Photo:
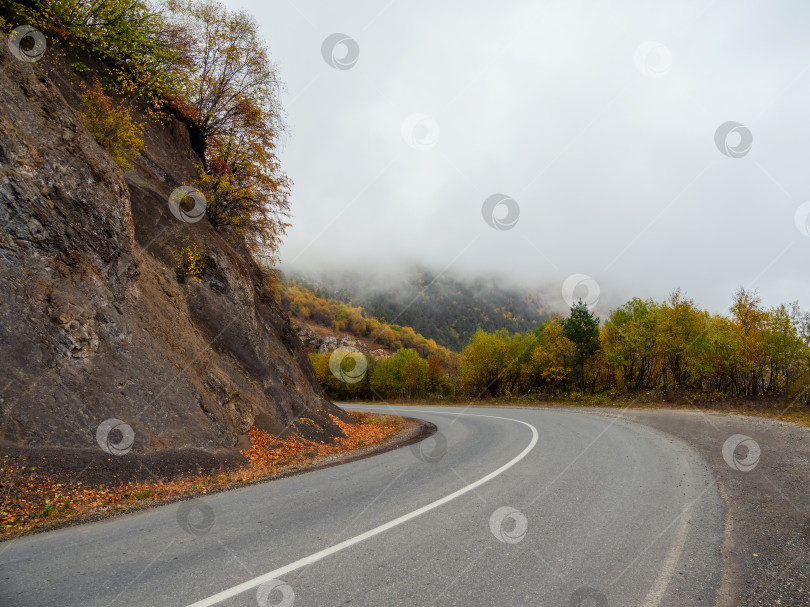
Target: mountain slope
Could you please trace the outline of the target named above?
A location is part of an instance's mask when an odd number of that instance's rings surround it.
[[[448,349],[427,338],[410,327],[393,324],[389,325],[370,315],[362,308],[317,294],[302,284],[293,280],[286,280],[275,285],[283,309],[289,313],[306,347],[313,352],[323,353],[335,349],[339,343],[356,348],[361,351],[384,357],[389,356],[401,348],[414,348],[423,359],[434,355],[446,361],[451,355]]]
[[[318,294],[363,307],[367,314],[388,323],[412,327],[417,332],[455,351],[463,349],[478,327],[490,332],[502,329],[517,332],[532,331],[547,315],[537,294],[504,285],[493,279],[478,278],[473,280],[433,272],[423,268],[413,268],[395,283],[374,280],[358,275],[315,277],[289,272],[290,277],[308,286]]]
[[[96,431],[110,417],[123,421],[134,430],[133,453],[192,447],[211,451],[246,444],[246,433],[251,425],[275,434],[283,433],[303,412],[316,422],[325,438],[341,434],[328,413],[344,417],[342,411],[325,400],[300,341],[276,301],[264,274],[240,245],[225,238],[204,219],[194,224],[176,220],[167,203],[174,188],[197,178],[187,125],[175,119],[166,126],[148,125],[146,147],[133,170],[125,173],[89,134],[77,112],[79,76],[64,64],[55,64],[48,73],[41,65],[19,61],[9,53],[6,36],[0,36],[0,365],[5,370],[0,396],[3,414],[1,435],[4,445],[98,449]],[[193,249],[204,267],[198,279],[185,274],[178,262],[185,247]]]

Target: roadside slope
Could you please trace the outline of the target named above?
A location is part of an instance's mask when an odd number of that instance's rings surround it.
[[[241,246],[213,228],[207,220],[187,224],[172,216],[168,202],[173,189],[197,178],[194,162],[199,160],[190,146],[187,124],[174,120],[164,128],[150,124],[146,134],[147,146],[133,170],[125,173],[88,133],[77,110],[79,76],[57,59],[46,69],[49,57],[34,65],[13,58],[5,36],[0,36],[0,362],[5,374],[0,397],[3,412],[0,444],[19,449],[80,449],[106,457],[97,443],[97,429],[108,419],[122,420],[132,429],[131,456],[187,448],[214,451],[248,445],[245,436],[251,425],[278,435],[303,414],[314,421],[322,440],[341,434],[328,415],[345,415],[325,398],[297,335],[276,301],[266,276]],[[191,279],[177,269],[183,247],[192,247],[204,266],[200,279]]]

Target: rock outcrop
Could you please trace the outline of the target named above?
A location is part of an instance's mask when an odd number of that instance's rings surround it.
[[[13,58],[5,37],[0,35],[0,369],[1,440],[10,446],[96,448],[96,429],[108,418],[120,419],[134,430],[133,452],[194,448],[212,451],[236,447],[251,425],[279,435],[302,414],[316,422],[324,439],[341,433],[327,414],[345,415],[326,399],[315,377],[299,338],[276,301],[267,277],[236,241],[224,237],[205,220],[187,224],[173,217],[167,202],[173,190],[196,179],[195,157],[185,123],[147,127],[146,147],[134,170],[124,173],[86,130],[79,115],[74,75],[66,68],[51,70]],[[199,279],[178,273],[178,258],[186,245],[198,251],[204,267]]]
[[[318,326],[316,331],[312,325],[305,325],[292,321],[298,335],[307,351],[319,354],[329,353],[339,348],[359,352],[365,355],[372,355],[379,359],[385,359],[394,355],[392,351],[368,340],[349,335],[340,336],[327,328]]]

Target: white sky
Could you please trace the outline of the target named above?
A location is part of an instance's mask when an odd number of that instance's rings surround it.
[[[567,276],[577,273],[592,276],[599,284],[601,312],[635,295],[663,299],[676,285],[711,311],[725,311],[737,286],[758,288],[768,306],[797,299],[810,309],[810,241],[793,222],[797,209],[810,195],[810,3],[738,0],[497,2],[399,0],[330,2],[310,0],[259,2],[227,2],[255,13],[288,88],[284,101],[291,129],[280,158],[293,181],[293,225],[282,250],[282,267],[308,271],[368,269],[370,278],[405,261],[421,262],[441,271],[503,275],[532,288],[548,287],[563,308],[560,287]],[[521,216],[513,229],[498,231],[485,223],[480,209],[486,198],[499,192],[515,199]],[[738,158],[724,156],[715,145],[715,130],[729,120],[744,124],[754,136],[750,153]],[[359,45],[359,59],[351,69],[334,69],[321,56],[322,41],[335,32],[349,35]],[[403,124],[416,113],[433,119],[439,135],[430,149],[413,149],[403,136]],[[672,59],[653,53],[645,61],[636,52],[647,40],[661,43]],[[414,138],[435,136],[424,124]]]

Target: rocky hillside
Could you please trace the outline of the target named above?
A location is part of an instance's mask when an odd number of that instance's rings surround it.
[[[390,349],[370,340],[347,333],[341,333],[322,326],[293,320],[293,324],[300,339],[308,352],[318,354],[330,353],[336,349],[341,348],[351,351],[355,351],[381,359],[390,358],[395,352]]]
[[[4,370],[0,392],[3,445],[38,447],[96,448],[97,429],[108,419],[122,420],[134,431],[133,453],[196,447],[210,452],[244,445],[251,425],[279,435],[302,414],[315,421],[324,438],[341,433],[327,414],[345,415],[324,398],[297,334],[278,305],[265,275],[234,239],[226,239],[204,219],[193,224],[180,221],[171,213],[168,200],[175,187],[195,181],[195,160],[186,124],[176,120],[164,127],[148,126],[145,150],[126,174],[87,132],[78,111],[77,75],[65,66],[47,72],[40,64],[19,61],[9,53],[6,37],[0,35],[0,366]],[[202,269],[198,279],[178,270],[184,247],[196,252]]]

